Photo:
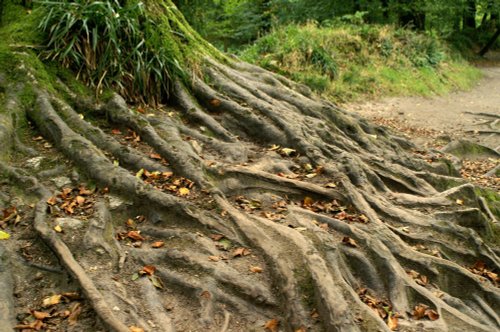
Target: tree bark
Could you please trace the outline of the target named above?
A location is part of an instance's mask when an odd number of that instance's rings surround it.
[[[491,48],[493,46],[500,35],[500,27],[499,25],[496,31],[486,44],[480,51],[478,54],[481,56],[484,56]]]

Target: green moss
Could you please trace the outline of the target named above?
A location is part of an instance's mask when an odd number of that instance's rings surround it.
[[[314,308],[316,303],[316,299],[314,282],[312,276],[307,268],[303,267],[304,268],[298,268],[294,269],[294,275],[296,279],[302,296],[301,299],[304,304],[305,305],[310,308]]]

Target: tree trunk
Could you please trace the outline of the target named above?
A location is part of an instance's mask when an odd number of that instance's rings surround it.
[[[465,12],[464,10],[464,27],[471,29],[476,29],[476,11],[477,13],[476,5],[476,1],[474,0],[467,0]]]
[[[44,80],[47,74],[35,54],[10,51],[14,66],[0,70],[0,84],[5,92],[0,120],[6,130],[1,131],[0,164],[2,203],[16,205],[23,226],[14,226],[15,217],[2,223],[15,235],[11,241],[25,241],[16,232],[35,230],[43,242],[53,250],[65,272],[71,275],[95,313],[84,315],[82,322],[99,316],[102,329],[126,332],[134,325],[150,331],[248,331],[256,330],[282,331],[386,331],[396,329],[403,331],[492,331],[500,329],[500,295],[496,273],[500,269],[499,248],[488,239],[496,237],[494,200],[480,197],[485,192],[448,173],[449,165],[418,158],[411,143],[312,94],[309,89],[280,76],[219,53],[191,30],[170,0],[164,0],[162,8],[145,1],[150,15],[169,18],[162,21],[180,42],[178,48],[201,60],[185,70],[191,74],[189,84],[174,77],[168,107],[132,107],[116,94],[103,103],[82,95],[76,83],[67,78]],[[40,278],[24,290],[19,284],[15,300],[22,304],[28,298],[38,299],[49,295]],[[28,138],[15,140],[17,127],[28,129]],[[30,250],[24,242],[12,242],[14,250]],[[47,169],[36,168],[34,160],[41,160]],[[50,252],[39,261],[52,260]],[[26,115],[33,127],[23,124]],[[28,302],[34,310],[41,303]],[[12,155],[9,142],[18,150]],[[73,226],[61,217],[73,219]],[[102,330],[96,327],[82,330]]]
[[[491,48],[493,46],[500,35],[500,26],[498,26],[497,30],[487,43],[480,51],[478,54],[480,55],[478,56],[484,56]]]

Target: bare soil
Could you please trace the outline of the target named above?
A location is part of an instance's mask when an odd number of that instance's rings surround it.
[[[359,114],[378,124],[388,127],[410,139],[417,144],[432,149],[440,149],[453,140],[468,140],[500,152],[500,54],[497,53],[489,56],[484,62],[480,63],[483,78],[470,91],[456,91],[446,96],[422,97],[388,97],[380,100],[353,103],[342,105],[345,109]],[[464,172],[471,171],[476,174],[470,179],[477,183],[499,189],[500,178],[481,179],[483,175],[500,164],[500,159],[488,157],[472,165],[469,159],[462,160],[462,166]]]

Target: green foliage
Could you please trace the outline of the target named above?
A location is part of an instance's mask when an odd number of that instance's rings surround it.
[[[413,94],[428,95],[434,93],[443,93],[455,87],[465,88],[479,77],[478,71],[465,63],[459,56],[448,49],[436,38],[407,29],[369,24],[344,24],[330,21],[327,26],[319,26],[313,23],[302,25],[292,25],[276,29],[258,40],[251,46],[244,50],[241,55],[243,59],[288,76],[305,84],[315,90],[339,101],[345,101],[355,99],[361,95],[402,94]],[[350,20],[359,18],[346,18]]]
[[[64,1],[41,1],[46,13],[38,27],[47,34],[45,58],[57,61],[77,72],[78,77],[96,89],[99,94],[104,87],[114,88],[130,100],[142,102],[157,103],[169,93],[169,84],[173,78],[183,75],[183,70],[179,62],[179,53],[171,39],[146,12],[144,4],[136,1],[98,1],[80,0]]]

